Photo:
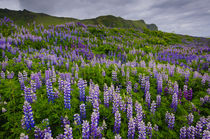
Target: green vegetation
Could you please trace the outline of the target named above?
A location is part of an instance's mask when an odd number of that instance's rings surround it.
[[[69,22],[76,21],[74,22],[79,22],[83,23],[87,25],[89,24],[96,25],[103,25],[107,27],[126,28],[131,28],[140,29],[147,28],[153,30],[158,30],[157,26],[154,24],[147,25],[143,20],[138,20],[134,21],[130,20],[126,20],[120,17],[116,17],[111,15],[103,16],[98,17],[93,19],[86,19],[82,20],[71,18],[63,17],[59,17],[51,16],[46,14],[40,13],[36,13],[26,10],[20,11],[16,11],[5,9],[0,9],[0,18],[7,17],[14,21],[17,25],[27,25],[27,23],[31,23],[34,21],[38,24],[48,25],[52,25],[63,24]]]
[[[210,92],[209,85],[210,81],[209,62],[209,39],[186,36],[158,31],[154,31],[147,29],[143,21],[135,21],[135,27],[131,27],[132,21],[123,22],[123,19],[118,17],[116,21],[113,20],[117,17],[109,16],[105,16],[92,20],[86,20],[86,26],[75,19],[64,19],[50,16],[43,14],[35,14],[25,10],[18,13],[19,19],[14,16],[11,18],[17,20],[13,23],[10,19],[6,18],[0,20],[0,116],[0,139],[9,138],[20,138],[20,136],[39,139],[48,138],[66,138],[72,133],[74,139],[85,138],[83,130],[84,129],[83,120],[89,122],[90,139],[95,138],[100,138],[113,139],[117,134],[114,128],[119,128],[119,134],[123,139],[128,138],[130,131],[134,131],[133,137],[138,138],[142,133],[145,138],[180,138],[180,128],[185,127],[191,131],[191,134],[186,133],[189,138],[203,136],[204,131],[209,131],[208,127],[210,122]],[[194,129],[201,123],[202,128],[199,133]],[[82,104],[85,107],[86,112],[84,117],[81,109]],[[118,110],[121,117],[117,120],[115,116]],[[144,125],[151,125],[151,130],[146,130]],[[120,128],[115,125],[120,121]],[[9,13],[0,14],[3,17]],[[139,29],[138,25],[145,26]],[[36,24],[43,22],[44,25]],[[77,120],[75,115],[80,116]],[[31,24],[26,24],[27,20]],[[89,23],[98,25],[88,25]],[[54,23],[56,25],[47,26]],[[131,127],[135,124],[136,128]],[[69,23],[64,22],[76,21]],[[170,113],[169,117],[166,112]],[[106,126],[103,125],[105,120]],[[65,132],[67,129],[70,133]],[[25,16],[28,14],[32,16]]]

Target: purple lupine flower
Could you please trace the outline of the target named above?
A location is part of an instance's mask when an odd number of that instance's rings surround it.
[[[129,95],[130,94],[131,94],[132,89],[132,85],[130,80],[129,82],[128,80],[126,89]]]
[[[209,117],[207,118],[208,122],[206,126],[206,129],[209,130],[210,130],[210,122],[208,121],[210,121]]]
[[[54,99],[54,93],[51,80],[50,79],[46,81],[46,85],[47,91],[48,99],[49,103],[51,100],[53,103]]]
[[[210,88],[207,89],[207,94],[210,95]]]
[[[118,94],[114,92],[113,95],[113,108],[112,106],[113,110],[112,108],[114,114],[118,109],[119,105],[119,94]]]
[[[34,102],[33,101],[32,97],[32,93],[31,88],[25,87],[24,90],[25,101],[29,102],[30,103]]]
[[[65,127],[66,125],[70,125],[70,122],[67,115],[63,118],[63,116],[61,116],[61,127]]]
[[[135,83],[134,86],[134,92],[137,93],[138,91],[138,83]]]
[[[171,107],[173,108],[174,112],[176,111],[178,103],[178,98],[177,93],[174,93],[172,97],[172,102]]]
[[[107,107],[109,107],[109,95],[108,91],[105,91],[104,94],[104,105]]]
[[[137,101],[136,100],[135,107],[136,113],[138,113],[142,112],[142,108],[141,104]]]
[[[192,88],[188,91],[188,95],[187,100],[191,101],[192,99],[193,93]]]
[[[136,117],[137,123],[140,123],[143,119],[143,113],[141,104],[136,101],[135,105],[136,113]]]
[[[114,131],[116,134],[119,134],[120,130],[121,122],[121,115],[118,110],[115,112],[115,118]]]
[[[115,92],[119,94],[120,94],[120,88],[117,86],[115,90],[117,90]]]
[[[27,101],[25,101],[23,106],[24,118],[25,125],[27,130],[31,130],[31,127],[32,129],[35,125],[33,117],[33,114],[31,106]]]
[[[168,113],[168,110],[165,115],[165,122],[168,124],[169,119],[170,115],[170,113]]]
[[[108,87],[106,83],[104,83],[104,92],[108,91]]]
[[[210,102],[210,98],[207,94],[204,98],[204,102],[207,103],[209,103]]]
[[[81,104],[80,107],[80,112],[81,120],[84,120],[86,117],[86,111],[85,104]]]
[[[52,82],[55,83],[56,81],[56,72],[54,66],[52,66],[52,71],[51,69],[52,75]]]
[[[202,125],[202,127],[205,127],[207,123],[207,119],[203,116],[201,118],[200,116],[200,121]]]
[[[85,101],[85,91],[84,80],[80,79],[79,78],[78,85],[80,93],[80,101],[86,102]]]
[[[168,118],[168,127],[169,129],[173,129],[175,122],[175,115],[172,113],[171,113]]]
[[[120,110],[125,112],[126,110],[126,102],[125,104],[124,100],[120,100],[119,104],[120,106]]]
[[[20,134],[20,139],[29,139],[28,135],[26,135],[23,133]]]
[[[5,73],[6,69],[7,64],[8,65],[7,61],[3,62],[2,63],[2,71],[4,71]]]
[[[56,88],[55,91],[54,95],[55,99],[58,98],[59,98],[60,94],[60,93]]]
[[[25,117],[26,116],[22,115],[21,123],[21,127],[24,129],[26,129]]]
[[[18,72],[18,78],[19,82],[23,80],[23,76],[21,72]]]
[[[205,102],[204,98],[201,97],[200,100],[201,105],[203,105]]]
[[[129,80],[130,76],[130,71],[131,70],[127,69],[126,78],[126,80]]]
[[[99,100],[95,99],[92,101],[94,101],[93,104],[93,109],[97,109],[95,110],[99,111]]]
[[[69,109],[70,111],[71,105],[70,101],[71,99],[71,86],[69,81],[65,81],[64,92],[64,102],[65,108]]]
[[[187,116],[188,124],[191,125],[192,124],[194,119],[194,115],[191,113]]]
[[[145,97],[145,101],[147,104],[148,108],[150,108],[151,99],[149,98],[151,97],[149,92],[147,92]]]
[[[193,126],[191,126],[187,128],[187,137],[190,139],[195,139],[195,127]]]
[[[156,99],[157,105],[157,107],[160,107],[161,103],[161,95],[157,95]]]
[[[1,78],[4,79],[5,79],[5,72],[3,71],[1,71]]]
[[[35,128],[34,131],[34,135],[35,139],[45,138],[44,137],[44,131],[37,127],[37,126],[33,127]]]
[[[210,137],[210,131],[208,130],[204,130],[203,133],[203,138],[201,139],[209,139]]]
[[[123,77],[125,76],[124,65],[124,63],[121,68],[121,72]]]
[[[64,81],[60,78],[58,79],[59,89],[60,91],[64,91]]]
[[[99,127],[97,129],[97,138],[102,138],[102,129],[103,128]]]
[[[14,74],[13,70],[11,73],[7,71],[7,79],[13,79],[14,75]]]
[[[180,139],[186,139],[187,135],[187,131],[186,126],[185,126],[181,128],[180,131]]]
[[[157,90],[158,94],[160,94],[161,96],[162,90],[162,81],[163,83],[162,78],[160,75],[157,80]]]
[[[30,60],[26,60],[26,62],[28,69],[32,70],[31,69],[32,65],[33,62]]]
[[[179,88],[177,82],[175,80],[174,87],[174,92],[172,93],[176,93],[178,96]]]
[[[64,139],[64,135],[62,134],[60,134],[56,136],[56,139]]]
[[[145,95],[148,91],[149,93],[150,86],[150,82],[148,81],[146,81],[144,93]]]
[[[69,62],[67,60],[66,67],[67,71],[69,71]]]
[[[127,118],[129,119],[133,117],[132,114],[133,116],[133,108],[131,104],[128,104],[127,107]]]
[[[195,130],[196,136],[197,138],[201,138],[202,136],[203,126],[202,128],[202,123],[200,121],[196,123],[196,127]]]
[[[2,109],[2,113],[5,113],[7,111],[3,106]]]
[[[35,92],[36,92],[36,84],[32,79],[30,83],[32,91]]]
[[[135,67],[132,71],[132,74],[136,76],[137,72],[137,69]]]
[[[81,121],[80,116],[79,114],[74,114],[74,124],[77,125],[81,125]]]
[[[116,71],[112,71],[112,79],[113,81],[117,81],[117,72]]]
[[[42,83],[40,79],[40,76],[42,75],[37,75],[40,73],[36,74],[35,79],[36,85],[36,89],[39,89],[41,87]]]
[[[99,120],[98,115],[96,112],[93,112],[91,116],[91,136],[94,138],[96,138],[97,134],[98,122],[98,118]]]
[[[155,130],[153,131],[158,131],[159,129],[158,130],[158,125],[155,124],[153,129]]]
[[[72,131],[72,127],[69,126],[71,125],[66,125],[64,129],[64,138],[67,139],[73,139]]]
[[[146,132],[150,139],[152,138],[152,126],[150,122],[148,122],[146,128]]]
[[[130,105],[128,104],[132,105],[133,108],[133,102],[131,97],[127,97],[127,104]]]
[[[82,138],[85,139],[89,139],[90,137],[90,129],[89,122],[87,120],[83,120],[82,129]]]
[[[141,139],[146,139],[146,127],[144,121],[140,121],[142,122],[138,122],[138,131],[139,135],[138,138]]]
[[[151,106],[150,110],[153,115],[155,114],[156,108],[156,104],[154,100],[151,105]]]
[[[136,116],[137,123],[140,123],[143,119],[143,112],[141,111],[137,113]]]
[[[122,139],[122,137],[118,134],[114,136],[116,137],[113,139]]]
[[[2,51],[2,58],[5,58],[5,51]]]
[[[184,89],[184,96],[186,100],[191,101],[192,100],[192,96],[193,94],[192,89],[189,89],[187,92],[187,89]]]
[[[188,99],[188,91],[186,90],[184,90],[184,97],[187,101]]]
[[[106,75],[105,71],[104,70],[103,68],[102,71],[102,76],[105,77]]]
[[[138,81],[140,85],[141,84],[142,78],[142,74],[140,73],[138,77]]]
[[[130,139],[134,139],[135,133],[135,123],[133,118],[132,117],[129,119],[128,128],[128,138]]]
[[[167,89],[169,88],[165,87],[164,92],[165,97],[167,95],[169,90]]]
[[[107,129],[107,125],[105,121],[104,119],[101,127],[101,130],[103,130]]]
[[[112,102],[113,98],[113,91],[111,87],[109,87],[108,92],[109,97],[109,101]]]
[[[24,80],[21,80],[20,82],[21,90],[24,90],[25,86]]]
[[[79,72],[75,71],[75,78],[78,79],[78,73]]]
[[[180,89],[178,93],[179,104],[180,103],[181,105],[182,94],[182,90]]]

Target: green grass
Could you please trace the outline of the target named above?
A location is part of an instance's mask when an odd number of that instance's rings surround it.
[[[25,25],[28,23],[33,23],[34,20],[37,24],[50,25],[52,25],[63,24],[67,22],[77,21],[81,22],[85,24],[90,24],[97,25],[101,24],[107,27],[125,28],[129,28],[142,29],[147,28],[153,30],[158,30],[157,26],[154,24],[147,24],[142,20],[126,20],[120,17],[116,17],[111,15],[104,16],[100,16],[96,18],[91,19],[87,19],[81,20],[73,18],[57,17],[41,13],[36,13],[26,10],[21,11],[17,11],[5,9],[0,9],[0,18],[7,17],[14,21],[17,25]]]

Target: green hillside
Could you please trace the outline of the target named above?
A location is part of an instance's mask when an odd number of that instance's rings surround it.
[[[7,17],[14,21],[17,25],[26,25],[27,23],[31,23],[34,21],[39,24],[48,25],[54,24],[54,25],[58,24],[62,24],[68,22],[77,21],[81,22],[85,24],[91,24],[96,25],[101,24],[107,27],[126,28],[142,29],[147,28],[151,30],[158,30],[158,27],[154,24],[147,24],[142,20],[126,20],[120,17],[116,17],[111,15],[104,16],[100,16],[96,18],[90,19],[86,19],[82,20],[71,18],[58,17],[52,16],[46,14],[40,13],[36,13],[26,10],[21,11],[17,11],[5,9],[0,9],[0,18]]]

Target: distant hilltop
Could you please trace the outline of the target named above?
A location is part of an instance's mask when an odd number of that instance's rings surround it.
[[[80,22],[86,24],[99,25],[103,25],[107,27],[120,28],[128,28],[141,29],[146,28],[148,29],[157,31],[158,29],[158,27],[154,24],[147,24],[143,21],[145,20],[127,20],[120,17],[118,17],[111,15],[101,16],[94,18],[81,20],[73,18],[61,17],[52,16],[44,13],[37,13],[26,10],[25,9],[21,11],[21,10],[18,11],[6,9],[0,9],[0,18],[7,17],[14,21],[17,25],[26,25],[27,23],[31,23],[34,21],[39,24],[48,25],[54,24],[54,25],[58,24],[62,24],[68,22]]]

